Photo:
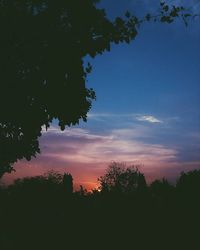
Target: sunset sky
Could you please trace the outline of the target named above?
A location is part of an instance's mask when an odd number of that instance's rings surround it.
[[[81,184],[89,189],[97,186],[97,178],[103,174],[107,165],[113,161],[127,162],[127,164],[141,165],[140,169],[145,175],[148,181],[158,178],[165,177],[174,182],[180,172],[200,167],[200,39],[200,18],[190,22],[187,28],[183,22],[178,20],[173,24],[147,23],[141,26],[135,40],[129,45],[113,45],[111,52],[98,56],[94,59],[86,58],[86,62],[90,61],[93,66],[93,71],[88,77],[87,86],[95,89],[97,97],[89,114],[87,123],[82,122],[77,126],[67,129],[63,132],[59,131],[55,121],[50,129],[40,138],[42,154],[30,162],[22,161],[15,164],[16,172],[4,177],[4,182],[11,182],[14,178],[42,174],[51,169],[63,172],[70,172],[73,176],[76,187]],[[118,15],[122,16],[127,10],[138,15],[150,12],[155,12],[159,5],[157,0],[103,0],[98,6],[105,8],[111,19]],[[193,13],[200,13],[200,0],[180,0],[167,2],[181,4],[189,4]]]

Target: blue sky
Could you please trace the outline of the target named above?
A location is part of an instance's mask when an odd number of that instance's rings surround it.
[[[148,180],[164,177],[175,180],[180,172],[195,168],[200,168],[200,40],[200,19],[196,18],[187,28],[182,21],[178,20],[173,24],[147,23],[142,25],[138,31],[138,37],[130,44],[113,45],[111,52],[107,52],[93,59],[85,58],[93,64],[93,71],[88,77],[87,86],[95,89],[97,97],[89,114],[87,123],[81,122],[79,126],[69,129],[60,133],[54,124],[49,131],[45,132],[41,140],[42,155],[29,163],[23,161],[16,164],[17,172],[5,178],[11,179],[20,176],[32,175],[45,172],[51,168],[61,171],[69,171],[75,177],[75,181],[88,187],[95,187],[97,178],[104,172],[107,165],[112,161],[122,161],[131,164],[141,165],[140,169],[146,174]],[[156,12],[158,1],[138,0],[103,0],[99,6],[105,8],[110,18],[121,15],[127,10],[138,15],[149,12]],[[200,13],[200,0],[177,0],[167,2],[190,5],[192,13]]]
[[[89,78],[89,84],[94,87],[97,93],[97,100],[93,106],[92,113],[129,114],[154,117],[163,122],[140,121],[141,126],[150,127],[154,135],[150,142],[159,143],[172,147],[180,146],[180,152],[179,156],[180,160],[199,160],[200,144],[199,146],[200,121],[200,51],[199,47],[200,43],[200,30],[199,19],[190,23],[188,27],[185,27],[182,21],[177,21],[171,25],[156,23],[143,25],[139,30],[139,34],[131,45],[127,45],[113,46],[112,53],[107,53],[95,59],[93,63],[94,67],[93,72]],[[157,1],[153,1],[151,6],[148,1],[119,1],[113,12],[114,1],[109,1],[102,1],[108,3],[108,12],[111,15],[120,13],[122,9],[133,11],[136,9],[138,13],[145,13],[150,6],[151,11],[155,11]],[[197,13],[200,9],[200,1],[190,1],[192,10]],[[116,125],[111,122],[109,126],[121,126],[119,120]],[[169,1],[184,4],[189,2],[187,1]],[[122,118],[121,124],[127,118]],[[139,126],[135,120],[135,125]]]

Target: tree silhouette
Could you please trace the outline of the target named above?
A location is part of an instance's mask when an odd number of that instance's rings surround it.
[[[64,189],[66,192],[66,193],[71,194],[73,193],[73,179],[71,174],[67,173],[66,172],[63,176],[63,181],[62,181]]]
[[[31,177],[19,178],[14,181],[13,187],[16,189],[23,190],[23,189],[27,191],[28,192],[31,190],[35,190],[40,191],[45,188],[46,190],[49,189],[60,186],[61,188],[63,177],[63,175],[58,172],[54,171],[55,170],[50,170],[43,175],[35,176]]]
[[[153,200],[162,206],[166,206],[166,204],[171,204],[173,203],[174,193],[174,186],[169,183],[167,179],[164,178],[160,180],[156,180],[151,183],[149,188],[153,199],[155,199]]]
[[[131,193],[135,191],[140,189],[141,190],[146,187],[146,183],[144,175],[140,173],[137,167],[137,166],[132,165],[127,167],[126,164],[117,162],[113,162],[108,167],[104,176],[102,176],[98,179],[100,183],[100,187],[101,192],[105,193],[105,192],[126,193]]]
[[[79,197],[83,197],[87,195],[87,189],[85,189],[83,185],[80,185],[79,188],[80,189],[76,191],[75,194],[79,196]]]
[[[192,170],[194,171],[185,172],[187,173],[183,172],[182,171],[181,175],[178,180],[176,185],[178,189],[188,190],[188,189],[193,191],[197,190],[196,191],[200,192],[200,170]]]
[[[80,119],[87,121],[87,114],[95,97],[95,90],[86,88],[86,78],[92,67],[89,63],[86,67],[83,60],[86,55],[93,57],[106,51],[110,51],[111,43],[129,42],[134,39],[137,34],[137,26],[143,21],[127,12],[124,18],[117,17],[113,22],[108,19],[104,10],[96,7],[97,0],[61,0],[57,1],[49,0],[6,0],[0,2],[0,28],[1,32],[0,47],[0,80],[1,84],[0,99],[0,177],[6,172],[11,172],[13,163],[22,158],[29,160],[40,152],[38,139],[41,135],[42,127],[49,127],[53,119],[57,119],[62,130],[67,126],[78,124]],[[184,9],[176,7],[169,8],[165,3],[161,3],[161,9],[158,16],[147,15],[144,20],[148,21],[152,19],[170,23]]]
[[[152,194],[154,194],[156,196],[164,196],[168,194],[173,188],[173,186],[169,183],[167,179],[163,178],[162,180],[156,180],[151,183],[150,187]]]

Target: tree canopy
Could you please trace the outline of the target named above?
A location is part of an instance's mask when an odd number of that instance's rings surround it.
[[[49,127],[53,119],[57,119],[62,131],[67,126],[78,124],[80,120],[86,121],[88,112],[95,97],[95,91],[86,87],[86,78],[92,67],[89,63],[85,67],[84,57],[88,55],[92,57],[110,50],[112,43],[129,42],[134,39],[137,34],[137,27],[142,22],[128,12],[123,18],[117,17],[113,22],[107,18],[105,10],[97,8],[95,0],[61,0],[57,1],[51,0],[1,0],[0,5],[0,29],[1,33],[0,44],[0,81],[1,85],[0,100],[0,177],[6,172],[11,172],[13,163],[22,158],[29,160],[40,152],[38,139],[41,135],[42,127]],[[184,9],[176,6],[169,8],[165,3],[161,3],[161,11],[158,16],[154,17],[149,14],[146,15],[145,20],[152,19],[170,23]]]
[[[106,171],[105,175],[101,176],[99,179],[100,185],[100,189],[102,192],[131,193],[137,190],[145,189],[146,187],[146,182],[145,178],[143,174],[139,172],[138,167],[133,165],[129,166],[126,166],[126,164],[117,162],[112,162],[109,166]]]

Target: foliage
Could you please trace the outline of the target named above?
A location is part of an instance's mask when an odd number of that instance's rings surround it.
[[[155,195],[161,196],[166,194],[172,190],[173,188],[173,186],[169,183],[167,179],[163,178],[162,180],[156,180],[152,182],[150,186],[151,192]]]
[[[47,181],[48,182],[54,184],[62,184],[63,182],[63,175],[56,171],[52,170],[48,171],[47,173],[45,173],[44,177]]]
[[[133,165],[131,166],[126,167],[126,164],[122,163],[114,162],[112,163],[111,163],[106,171],[105,175],[100,177],[99,179],[100,185],[99,189],[103,192],[116,192],[129,193],[133,192],[138,189],[140,189],[144,187],[146,187],[146,183],[144,175],[139,172],[138,168]]]
[[[66,172],[63,176],[62,181],[63,187],[64,185],[64,190],[68,193],[70,194],[73,193],[73,179],[71,174],[67,173]]]
[[[176,185],[177,189],[183,191],[191,193],[194,193],[196,191],[200,192],[200,170],[195,170],[184,173],[186,172],[182,172],[178,180]]]
[[[56,171],[52,170],[50,170],[43,175],[21,178],[16,179],[13,184],[8,188],[11,190],[23,194],[27,197],[29,197],[33,194],[37,192],[39,192],[37,196],[43,199],[54,194],[61,194],[68,195],[73,193],[73,179],[71,175],[72,174],[66,173],[62,174]]]
[[[79,190],[75,192],[77,195],[82,197],[87,195],[87,189],[86,189],[81,185],[80,184]]]

